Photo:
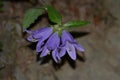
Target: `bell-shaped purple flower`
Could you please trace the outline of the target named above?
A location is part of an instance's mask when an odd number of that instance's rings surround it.
[[[59,55],[61,57],[65,55],[65,54],[67,50],[68,55],[74,60],[76,60],[76,52],[75,48],[78,48],[76,49],[82,52],[86,51],[85,50],[81,45],[77,44],[76,40],[74,39],[70,33],[65,30],[62,32],[61,39],[62,42],[61,47],[61,51]]]
[[[27,37],[27,40],[31,42],[38,42],[36,48],[36,52],[40,52],[41,51],[41,47],[44,43],[45,40],[49,38],[53,31],[51,27],[43,27],[45,28],[41,28],[37,30],[32,31],[28,30],[25,31],[29,34],[31,35]]]
[[[60,60],[60,56],[59,55],[58,50],[60,43],[60,39],[58,35],[58,32],[55,32],[55,33],[51,35],[49,39],[47,41],[45,45],[43,46],[42,51],[40,55],[40,57],[44,57],[45,56],[51,52],[52,52],[52,56],[56,63],[57,62]]]

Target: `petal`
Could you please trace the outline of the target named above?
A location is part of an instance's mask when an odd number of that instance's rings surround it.
[[[60,38],[58,36],[58,32],[55,32],[54,34],[50,36],[50,37],[46,43],[46,45],[49,50],[53,50],[57,47],[59,46],[60,42]]]
[[[56,49],[52,51],[52,56],[55,62],[58,63],[56,62],[60,61],[61,58],[60,58],[58,54],[58,50]]]
[[[65,30],[62,32],[61,39],[62,41],[62,45],[65,45],[66,41],[73,42],[74,42],[74,40],[71,34]]]
[[[60,47],[60,49],[59,56],[62,57],[64,56],[66,52],[66,48],[64,47]]]
[[[75,48],[78,48],[76,49],[82,52],[85,52],[85,50],[82,46],[78,44],[74,44]]]
[[[38,29],[33,31],[33,35],[38,34],[46,30],[48,27],[43,27]]]
[[[43,28],[35,32],[33,35],[34,38],[37,39],[42,37],[44,40],[48,38],[52,33],[52,28],[50,27],[47,27]]]
[[[29,34],[32,34],[33,31],[28,30],[24,30]]]
[[[49,52],[49,51],[45,45],[42,52],[40,55],[40,57],[42,57],[46,56]]]
[[[32,34],[31,36],[28,36],[27,39],[28,41],[33,42],[37,42],[38,40],[33,38]]]
[[[74,60],[76,60],[76,53],[74,45],[70,44],[72,43],[67,42],[66,46],[66,50],[67,50],[69,56]]]
[[[42,48],[41,50],[41,46],[45,43],[41,40],[37,43],[36,50],[36,52],[41,52]]]

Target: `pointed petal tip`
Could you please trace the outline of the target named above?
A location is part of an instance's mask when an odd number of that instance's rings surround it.
[[[65,47],[60,47],[60,49],[59,56],[62,57],[66,54],[66,50]]]
[[[52,33],[52,29],[47,28],[43,28],[45,29],[42,29],[33,34],[33,37],[36,38],[40,38],[47,39]]]
[[[45,46],[42,51],[40,55],[40,57],[42,57],[46,56],[49,52],[49,50],[45,47],[47,46]]]
[[[71,57],[72,60],[76,60],[76,54],[75,56],[71,56],[73,57],[69,56]]]
[[[78,51],[81,51],[83,53],[86,51],[84,50],[86,49],[82,48]]]
[[[83,48],[79,48],[78,50],[83,53],[85,52],[85,49],[82,47]]]
[[[26,28],[25,32],[29,33],[27,34],[32,34],[32,31],[31,30],[27,30]]]
[[[52,55],[53,59],[57,64],[58,61],[56,55],[56,50],[54,50],[53,52],[52,50]]]
[[[68,43],[66,47],[66,49],[68,53],[68,55],[69,55],[71,59],[76,60],[76,53],[74,45],[73,45],[69,43]]]
[[[38,42],[36,46],[36,52],[41,52],[43,49],[42,45],[45,43],[41,40],[39,41]]]
[[[33,37],[32,39],[32,36],[28,36],[27,39],[28,41],[32,41]]]
[[[36,49],[35,52],[38,53],[42,51],[41,49]]]
[[[72,42],[74,42],[74,39],[70,33],[65,30],[63,30],[61,37],[62,45],[65,45],[67,41]]]
[[[78,44],[73,45],[78,49],[76,50],[79,50],[81,52],[85,52],[85,48],[84,48],[80,45]]]
[[[27,41],[33,42],[37,42],[39,40],[34,39],[32,36],[28,36],[27,39]]]
[[[52,55],[53,59],[56,63],[59,63],[61,61],[61,57],[58,55],[58,50],[56,49],[52,51]]]

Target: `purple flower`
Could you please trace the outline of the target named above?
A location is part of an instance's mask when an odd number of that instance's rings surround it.
[[[25,31],[31,35],[27,37],[27,40],[31,42],[38,42],[36,48],[36,52],[39,53],[40,53],[40,57],[43,57],[51,53],[51,54],[53,58],[56,63],[60,61],[61,60],[61,56],[62,58],[66,53],[67,52],[71,59],[72,58],[74,60],[76,60],[76,50],[74,49],[77,49],[82,52],[84,52],[85,51],[83,47],[81,45],[77,44],[76,40],[74,39],[70,33],[65,30],[61,31],[59,31],[59,30],[53,33],[53,31],[56,31],[52,29],[55,29],[50,27],[44,27],[46,28],[42,28],[37,30],[32,31],[28,30]]]
[[[43,46],[42,51],[40,57],[44,57],[45,56],[51,52],[52,52],[52,56],[56,63],[57,62],[61,59],[60,58],[58,50],[60,43],[60,39],[58,35],[58,32],[55,32],[55,33],[51,35],[49,39],[47,41],[45,45]]]
[[[61,39],[61,43],[62,41],[61,47],[61,51],[59,55],[61,57],[65,55],[65,54],[67,50],[68,55],[74,60],[76,60],[76,52],[75,48],[77,48],[79,51],[84,52],[85,51],[83,47],[81,45],[77,44],[76,40],[74,39],[70,33],[65,30],[62,32]]]
[[[36,52],[40,52],[41,50],[41,46],[43,45],[45,40],[49,38],[53,31],[51,27],[44,27],[46,28],[41,28],[37,30],[32,31],[28,30],[25,31],[31,35],[27,37],[27,40],[31,42],[38,42],[36,48]]]

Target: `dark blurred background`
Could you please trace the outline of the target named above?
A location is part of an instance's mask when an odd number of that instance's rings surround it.
[[[120,26],[120,0],[0,0],[0,80],[120,80]],[[46,4],[48,4],[52,6],[56,9],[62,14],[63,18],[63,23],[73,20],[87,20],[91,22],[90,24],[84,27],[71,30],[71,34],[76,38],[77,42],[85,47],[86,51],[83,56],[83,54],[79,52],[78,51],[77,59],[75,62],[70,60],[69,57],[65,56],[62,63],[60,64],[55,64],[51,58],[47,57],[43,59],[39,59],[39,58],[36,54],[34,49],[34,45],[27,41],[26,40],[26,34],[23,34],[22,27],[23,16],[28,9],[45,5]],[[43,26],[49,25],[49,24],[46,17],[43,17],[37,21],[39,22],[31,28],[33,30]]]

